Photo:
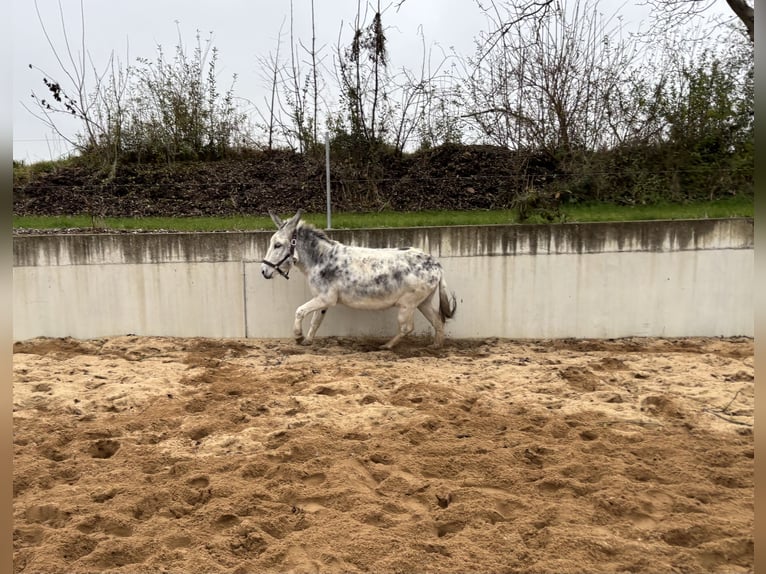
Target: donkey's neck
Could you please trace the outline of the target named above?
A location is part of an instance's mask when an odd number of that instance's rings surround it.
[[[297,265],[304,271],[327,260],[329,253],[338,242],[331,239],[323,232],[301,221],[296,230],[296,252],[298,261]]]

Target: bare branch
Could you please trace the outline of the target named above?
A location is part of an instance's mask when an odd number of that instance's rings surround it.
[[[658,20],[659,34],[665,30],[686,24],[692,19],[703,15],[714,6],[718,4],[718,0],[644,0],[644,4],[652,7]],[[725,0],[733,13],[744,25],[752,43],[754,40],[754,8],[748,4],[747,0]]]
[[[500,15],[499,10],[494,0],[490,0],[492,10],[495,14],[495,21],[498,26],[497,29],[490,34],[486,41],[481,59],[495,48],[500,41],[505,42],[506,35],[518,25],[526,21],[539,21],[548,15],[549,10],[551,6],[556,0],[533,0],[515,9],[515,14],[510,20],[506,20]],[[477,5],[486,13],[489,14],[489,7],[484,6],[480,0],[476,0]]]

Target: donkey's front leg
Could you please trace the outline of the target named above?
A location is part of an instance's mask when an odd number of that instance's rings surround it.
[[[313,341],[315,335],[323,320],[327,310],[323,309],[314,313],[311,320],[310,325],[304,344],[311,344]]]
[[[317,328],[321,322],[322,315],[318,312],[319,319],[315,316],[310,327],[308,337],[304,340],[302,329],[302,324],[304,317],[310,313],[322,311],[322,312],[332,304],[322,297],[315,297],[297,308],[295,315],[294,328],[294,337],[297,343],[302,344],[309,345],[313,342],[313,338]]]

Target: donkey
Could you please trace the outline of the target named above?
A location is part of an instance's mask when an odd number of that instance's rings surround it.
[[[271,238],[268,251],[262,261],[261,272],[266,279],[272,279],[276,273],[287,279],[294,263],[306,276],[313,298],[296,309],[293,333],[298,344],[311,344],[328,308],[341,304],[351,308],[377,310],[398,306],[398,333],[380,348],[390,349],[414,329],[414,314],[416,307],[433,326],[435,333],[433,347],[441,347],[444,341],[444,323],[454,316],[457,304],[454,294],[449,293],[442,266],[436,259],[420,250],[412,247],[377,249],[345,245],[328,237],[324,232],[301,220],[302,210],[298,211],[291,219],[284,221],[270,211],[270,215],[278,230]],[[314,312],[307,335],[303,337],[302,324],[305,316]],[[432,300],[438,292],[438,311],[434,308]]]

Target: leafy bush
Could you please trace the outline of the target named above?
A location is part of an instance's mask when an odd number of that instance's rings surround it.
[[[49,124],[56,127],[51,115],[56,113],[72,115],[81,121],[82,129],[74,142],[84,162],[108,170],[108,177],[113,177],[117,164],[126,161],[146,161],[209,160],[222,158],[248,140],[247,118],[234,105],[233,86],[221,93],[217,85],[216,72],[218,53],[209,36],[204,44],[198,31],[192,55],[187,54],[180,37],[172,61],[167,61],[161,45],[155,61],[139,58],[135,65],[124,68],[111,57],[107,72],[94,78],[88,91],[84,70],[63,70],[67,77],[74,78],[73,85],[67,86],[47,76],[42,78],[50,97],[32,96]]]
[[[218,89],[216,79],[217,49],[212,45],[210,37],[203,46],[198,32],[192,56],[187,55],[181,42],[177,45],[173,61],[167,61],[160,46],[156,60],[139,59],[135,74],[136,81],[130,97],[126,124],[122,127],[123,155],[127,160],[164,161],[207,159],[219,159],[238,146],[245,131],[245,116],[238,112],[233,102],[233,87],[222,94]]]

